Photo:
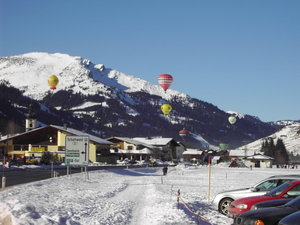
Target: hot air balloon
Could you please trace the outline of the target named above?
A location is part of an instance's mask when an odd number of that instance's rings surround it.
[[[182,128],[184,129],[179,131],[179,135],[181,136],[184,141],[185,141],[185,137],[189,134],[189,131],[184,128]]]
[[[225,149],[226,151],[229,145],[228,143],[223,142],[219,144],[219,147],[223,150],[225,151]]]
[[[179,131],[179,135],[182,137],[186,137],[189,132],[189,131],[184,128],[182,128],[184,129]]]
[[[234,124],[236,121],[236,117],[234,116],[230,116],[228,119],[228,121],[232,124]]]
[[[165,114],[169,114],[171,112],[172,108],[172,106],[168,104],[163,104],[161,107],[161,111]]]
[[[54,75],[53,75],[48,78],[48,82],[50,86],[50,89],[54,89],[52,90],[56,89],[57,84],[59,83],[59,79]]]
[[[160,85],[163,89],[166,93],[166,91],[171,85],[173,81],[173,77],[171,75],[167,74],[163,74],[158,77],[158,81]]]

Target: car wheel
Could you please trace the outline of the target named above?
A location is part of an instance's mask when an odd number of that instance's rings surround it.
[[[229,198],[225,198],[221,200],[219,206],[219,212],[227,216],[231,215],[229,213],[229,207],[231,203],[232,201],[233,203],[233,199]]]

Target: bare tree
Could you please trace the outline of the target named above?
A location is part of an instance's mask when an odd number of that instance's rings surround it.
[[[15,134],[21,132],[22,129],[21,128],[14,120],[9,120],[11,121],[8,121],[6,128],[6,133],[9,134]]]

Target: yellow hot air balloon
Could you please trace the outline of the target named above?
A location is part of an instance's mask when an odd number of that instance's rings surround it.
[[[48,84],[50,85],[50,89],[54,89],[52,90],[56,89],[57,84],[59,83],[59,78],[58,80],[57,76],[53,75],[49,77],[48,80]]]
[[[169,114],[171,112],[172,108],[172,106],[168,104],[163,104],[161,107],[161,111],[165,114]]]

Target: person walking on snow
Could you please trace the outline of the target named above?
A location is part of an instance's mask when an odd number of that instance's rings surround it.
[[[164,167],[163,168],[163,175],[167,175],[168,167],[166,166]]]

